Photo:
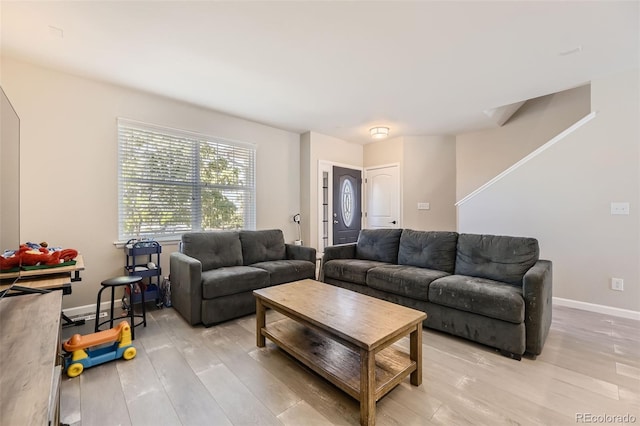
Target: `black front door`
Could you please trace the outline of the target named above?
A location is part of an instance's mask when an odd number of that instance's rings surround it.
[[[356,242],[361,228],[361,171],[334,166],[333,169],[333,212],[332,216],[333,226],[333,244],[343,244]]]

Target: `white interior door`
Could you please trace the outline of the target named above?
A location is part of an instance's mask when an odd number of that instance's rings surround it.
[[[371,229],[382,228],[397,228],[401,227],[400,196],[400,180],[399,165],[392,165],[367,169],[365,171],[366,201],[366,227]]]

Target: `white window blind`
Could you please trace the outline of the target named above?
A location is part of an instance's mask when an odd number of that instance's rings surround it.
[[[255,229],[255,149],[254,145],[118,118],[119,165],[119,239],[123,241],[133,238],[147,237],[161,240],[179,237],[183,232],[228,229]]]

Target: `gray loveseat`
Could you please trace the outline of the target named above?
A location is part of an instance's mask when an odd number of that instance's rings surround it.
[[[505,355],[519,360],[525,352],[533,356],[541,353],[551,322],[552,262],[540,259],[537,239],[521,237],[418,231],[407,229],[362,230],[357,243],[328,247],[323,256],[321,280],[325,282],[426,312],[428,316],[422,325],[497,348]]]
[[[187,233],[182,236],[181,250],[170,255],[170,273],[172,305],[191,325],[201,323],[208,326],[255,312],[255,301],[252,291],[261,288],[308,278],[315,278],[316,249],[312,248],[285,244],[282,230],[268,230],[254,231],[242,230]]]

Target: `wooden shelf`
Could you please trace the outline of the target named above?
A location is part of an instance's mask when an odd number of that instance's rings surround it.
[[[359,352],[340,343],[334,339],[318,331],[303,325],[290,318],[286,318],[275,322],[267,324],[262,330],[263,335],[271,340],[295,358],[357,400],[360,400],[360,381],[361,375],[360,356]],[[376,371],[375,376],[375,400],[378,400],[392,389],[411,373],[416,370],[416,363],[410,360],[409,355],[389,346],[375,354]]]
[[[83,258],[80,254],[76,258],[76,264],[53,268],[38,269],[23,271],[7,274],[0,275],[0,279],[21,277],[17,284],[21,286],[45,289],[57,289],[69,287],[73,281],[79,280],[76,274],[85,269]],[[13,280],[0,285],[0,291],[3,291],[11,287]]]

